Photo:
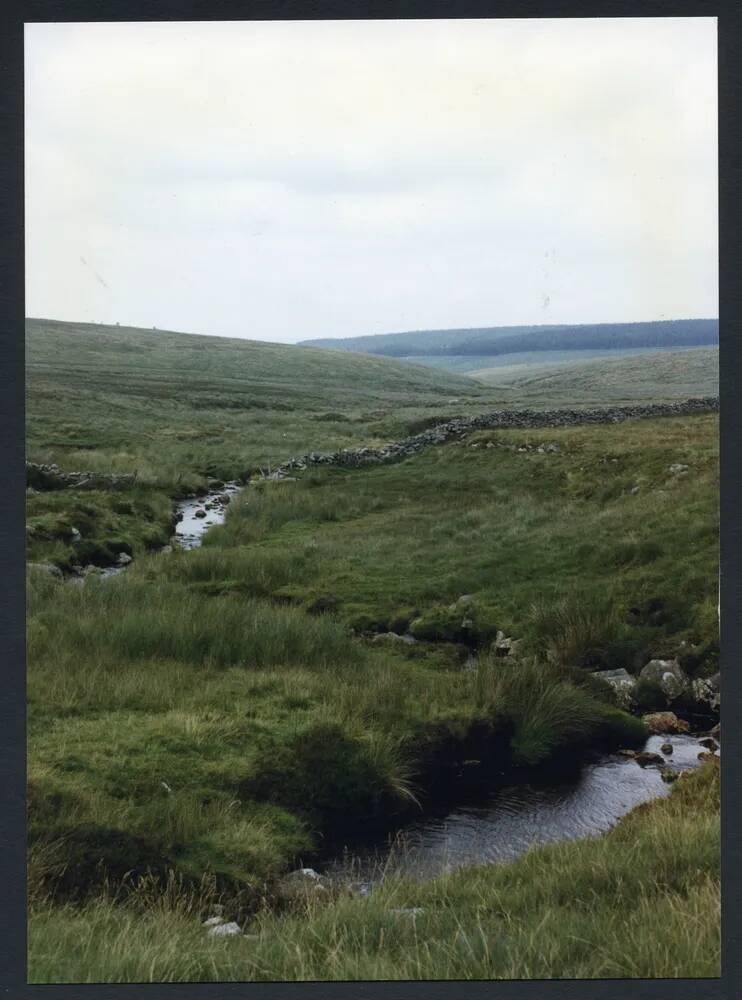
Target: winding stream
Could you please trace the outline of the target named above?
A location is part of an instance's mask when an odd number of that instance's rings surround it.
[[[324,865],[321,872],[333,880],[355,882],[363,892],[389,874],[397,874],[426,880],[467,865],[512,861],[533,845],[576,839],[607,832],[622,816],[639,804],[669,793],[671,786],[661,779],[659,766],[640,767],[633,759],[617,754],[608,754],[584,766],[576,777],[521,783],[499,788],[475,805],[461,805],[444,816],[420,818],[396,834],[345,850]],[[679,771],[699,766],[698,753],[705,748],[691,735],[650,736],[644,749],[658,753],[663,743],[671,743],[674,752],[665,758],[666,767]]]
[[[606,832],[625,814],[641,803],[669,794],[671,785],[662,780],[659,766],[640,767],[632,758],[617,754],[606,754],[584,765],[576,774],[557,779],[552,775],[500,787],[470,804],[462,804],[443,815],[426,815],[391,834],[345,848],[322,865],[322,873],[333,881],[352,883],[364,894],[390,873],[425,880],[469,865],[511,861],[535,845],[578,839]],[[208,528],[224,522],[231,498],[243,487],[232,482],[199,497],[190,497],[177,502],[175,512],[179,518],[172,542],[187,550],[199,547]],[[673,752],[665,757],[665,766],[677,772],[699,766],[698,754],[704,748],[693,735],[650,736],[644,749],[660,754],[661,745],[671,743]],[[127,567],[118,565],[101,571],[104,576],[113,576]]]

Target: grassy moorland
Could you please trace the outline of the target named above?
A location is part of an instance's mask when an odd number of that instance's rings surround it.
[[[695,396],[713,396],[719,393],[719,355],[717,347],[698,347],[676,351],[670,350],[584,360],[575,359],[575,352],[566,353],[559,363],[543,363],[533,354],[528,364],[481,368],[467,371],[470,376],[489,385],[494,391],[517,400],[518,405],[529,405],[532,400],[538,405],[560,405],[566,397],[574,399],[585,405],[612,405],[640,401],[653,402],[677,400]]]
[[[490,390],[460,378],[378,359],[153,332],[31,323],[29,330],[29,458],[103,471],[141,472],[137,487],[122,493],[67,491],[29,494],[29,557],[65,565],[79,545],[125,540],[136,558],[125,574],[76,586],[32,569],[28,578],[30,976],[33,981],[643,975],[709,975],[717,968],[718,847],[711,772],[627,820],[608,838],[536,851],[512,867],[474,869],[420,886],[390,883],[368,901],[345,898],[283,914],[273,906],[282,873],[329,838],[401,821],[432,798],[436,782],[455,795],[455,762],[477,755],[495,769],[537,765],[593,747],[641,745],[644,725],[615,706],[610,688],[590,677],[590,669],[623,665],[634,671],[652,655],[681,655],[688,672],[703,675],[717,670],[718,420],[711,414],[550,431],[483,431],[392,465],[349,471],[316,468],[296,482],[250,485],[199,550],[161,555],[152,550],[167,529],[171,497],[212,477],[228,478],[302,451],[387,440],[454,412],[475,412],[498,405]],[[209,942],[198,922],[215,893],[256,926],[257,939]],[[387,912],[393,898],[425,909],[425,920],[401,929]],[[503,661],[490,652],[498,628],[522,641],[516,658]],[[420,640],[410,646],[375,634],[408,629]],[[555,907],[567,905],[570,919],[554,920]]]

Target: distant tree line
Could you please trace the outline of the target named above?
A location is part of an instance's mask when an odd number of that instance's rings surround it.
[[[376,354],[393,357],[466,355],[491,356],[520,352],[610,349],[686,347],[718,344],[719,332],[718,319],[681,319],[650,322],[571,325],[557,325],[416,331],[349,338],[305,341],[303,345]]]
[[[623,349],[643,347],[672,347],[697,346],[718,344],[718,320],[685,320],[652,323],[622,324],[602,324],[550,329],[496,338],[478,337],[444,348],[440,348],[430,353],[465,355],[498,355],[518,352],[599,349]]]

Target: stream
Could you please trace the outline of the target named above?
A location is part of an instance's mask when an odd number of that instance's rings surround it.
[[[556,777],[552,774],[500,786],[468,803],[462,803],[444,814],[428,814],[387,835],[345,847],[322,865],[322,874],[335,882],[354,883],[364,894],[391,873],[424,880],[470,865],[511,861],[534,845],[578,839],[607,832],[626,813],[643,802],[669,794],[671,786],[662,779],[659,766],[640,767],[633,759],[616,753],[599,756],[568,776]],[[175,503],[177,521],[173,543],[187,550],[199,547],[208,528],[224,522],[231,498],[242,489],[238,483],[229,483],[202,496],[183,499]],[[665,756],[665,766],[677,772],[699,766],[698,753],[704,749],[696,735],[649,736],[644,749],[660,754],[662,744],[671,743],[673,752]],[[127,567],[118,565],[101,571],[103,576],[113,576]]]
[[[668,794],[672,786],[662,779],[659,766],[642,767],[632,759],[618,754],[607,754],[583,766],[577,775],[562,779],[551,777],[499,787],[475,804],[460,805],[443,816],[420,818],[396,833],[342,851],[321,867],[322,874],[335,881],[356,883],[363,893],[390,873],[425,880],[465,866],[512,861],[534,845],[581,838],[606,832],[625,814],[643,802]],[[698,753],[705,749],[693,735],[650,736],[644,749],[660,754],[662,744],[671,743],[673,753],[665,758],[665,766],[677,771],[699,766]]]
[[[190,497],[177,501],[174,506],[174,513],[178,520],[171,541],[180,547],[188,550],[198,547],[202,542],[204,534],[211,527],[224,522],[228,506],[232,499],[243,487],[237,482],[227,482],[221,487],[211,490],[200,496]],[[128,564],[107,566],[96,570],[96,574],[101,578],[110,578],[119,574],[127,568]],[[72,577],[76,583],[81,583],[83,579]]]
[[[176,503],[175,512],[180,519],[176,525],[174,539],[179,546],[185,549],[191,549],[200,545],[206,531],[214,525],[224,523],[229,503],[234,495],[242,488],[237,482],[228,482],[218,489],[210,491],[203,496],[187,498]]]

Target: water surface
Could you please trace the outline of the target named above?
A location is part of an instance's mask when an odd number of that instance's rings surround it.
[[[459,807],[442,817],[419,819],[392,836],[364,846],[352,846],[330,861],[322,870],[330,877],[369,884],[382,880],[385,874],[396,873],[424,880],[468,865],[512,861],[533,845],[581,838],[606,832],[629,810],[651,799],[668,794],[671,786],[661,779],[659,766],[641,767],[633,759],[610,753],[583,767],[577,777],[515,784],[499,788],[478,804]],[[677,771],[699,766],[698,753],[704,750],[696,737],[687,735],[651,736],[644,749],[658,753],[665,742],[672,744],[673,754],[665,757],[665,765]]]

